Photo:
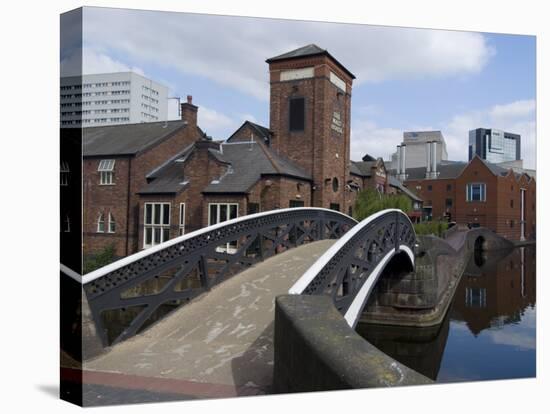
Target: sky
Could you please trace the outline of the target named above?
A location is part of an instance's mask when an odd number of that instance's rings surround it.
[[[227,139],[246,119],[269,127],[269,86],[266,59],[311,43],[327,50],[356,76],[352,90],[351,159],[358,160],[366,153],[387,159],[402,140],[404,130],[442,130],[450,160],[468,160],[468,131],[479,127],[500,129],[522,135],[522,156],[525,168],[535,168],[536,123],[535,112],[536,84],[535,61],[536,38],[532,36],[483,33],[287,20],[84,7],[82,37],[83,74],[132,70],[169,87],[171,96],[184,97],[192,95],[194,104],[199,106],[198,125],[215,139]],[[61,42],[62,75],[72,75],[80,53],[74,42]]]

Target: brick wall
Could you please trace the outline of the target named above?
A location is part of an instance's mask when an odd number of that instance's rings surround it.
[[[125,256],[139,250],[139,197],[137,192],[147,184],[146,175],[154,169],[199,138],[199,134],[197,128],[188,125],[172,134],[156,145],[134,156],[122,156],[85,157],[83,163],[84,177],[83,226],[84,240],[83,247],[84,255],[97,254],[107,245],[111,243],[115,244],[116,255]],[[114,176],[114,185],[106,186],[100,185],[98,167],[101,159],[115,159]],[[107,215],[110,210],[116,220],[116,230],[115,234],[97,233],[97,221],[100,210],[105,212],[105,225],[107,229]]]
[[[316,189],[313,194],[313,206],[329,207],[331,203],[339,203],[341,211],[346,211],[352,200],[345,193],[345,183],[349,179],[350,111],[352,79],[337,66],[332,60],[324,56],[270,63],[270,82],[271,86],[270,103],[270,128],[273,133],[272,146],[278,153],[291,159],[312,175]],[[290,97],[305,97],[305,131],[293,132],[289,131],[289,101]],[[314,66],[314,78],[287,81],[280,81],[281,70],[302,68]],[[346,82],[346,91],[342,93],[329,79],[331,71]],[[334,112],[339,113],[342,126],[342,133],[337,132],[331,128]],[[335,177],[338,181],[338,190],[334,191],[331,183]]]
[[[113,185],[100,185],[100,173],[97,171],[101,158],[87,158],[83,160],[84,201],[83,216],[83,251],[85,256],[99,252],[109,245],[114,243],[116,256],[126,256],[126,235],[128,230],[129,170],[131,161],[131,157],[120,157],[106,156],[105,159],[115,159]],[[116,222],[116,233],[108,233],[108,215],[110,211]],[[103,212],[105,232],[101,234],[97,232],[99,214]]]
[[[477,223],[494,231],[498,234],[510,240],[519,240],[521,235],[521,196],[520,189],[525,187],[525,238],[531,238],[535,236],[536,214],[536,181],[523,175],[518,180],[512,172],[505,176],[495,176],[480,159],[474,158],[464,170],[460,176],[454,179],[416,180],[407,180],[405,185],[424,199],[424,206],[432,205],[432,216],[434,220],[442,218],[447,210],[446,199],[452,199],[452,207],[448,209],[451,215],[451,220],[461,224],[473,224]],[[469,183],[486,183],[486,201],[467,201],[466,194],[466,188]]]
[[[447,212],[451,215],[451,221],[456,220],[456,205],[457,201],[456,188],[456,183],[454,179],[438,179],[434,180],[407,180],[405,184],[409,189],[423,199],[423,203],[424,207],[432,206],[432,218],[435,220],[443,218]],[[450,200],[451,207],[447,207],[447,200]]]
[[[154,194],[139,194],[139,224],[138,228],[139,238],[139,242],[138,249],[142,249],[143,243],[144,204],[147,202],[170,202],[171,206],[171,222],[170,238],[176,237],[179,233],[179,211],[181,203],[185,203],[185,234],[202,228],[207,219],[204,215],[202,191],[212,180],[219,177],[225,172],[227,168],[226,164],[220,162],[208,152],[208,148],[217,148],[218,144],[208,141],[198,141],[194,150],[188,157],[186,162],[181,165],[181,175],[182,179],[189,180],[189,184],[180,192],[172,195]]]

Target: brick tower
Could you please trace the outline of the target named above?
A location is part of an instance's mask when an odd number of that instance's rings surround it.
[[[273,133],[272,146],[278,153],[292,160],[310,173],[313,178],[312,206],[338,209],[343,212],[348,212],[351,201],[346,189],[346,184],[349,179],[350,151],[350,116],[352,83],[355,76],[325,50],[312,44],[266,60],[269,65],[270,79],[270,128]]]

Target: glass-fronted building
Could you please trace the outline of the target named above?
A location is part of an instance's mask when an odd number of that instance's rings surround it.
[[[492,163],[498,163],[517,160],[521,159],[521,135],[511,133],[496,129],[491,129],[479,128],[474,130],[469,131],[469,160],[471,160],[476,153],[479,157]]]

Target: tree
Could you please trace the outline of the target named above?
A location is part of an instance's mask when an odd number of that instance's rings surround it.
[[[374,189],[367,189],[359,192],[355,203],[354,212],[354,218],[360,221],[373,214],[379,211],[392,208],[399,209],[406,213],[412,211],[412,203],[409,197],[402,194],[383,194]]]
[[[106,246],[96,255],[85,258],[84,263],[84,274],[85,274],[114,262],[117,258],[115,252],[115,247],[114,243],[113,243]]]

